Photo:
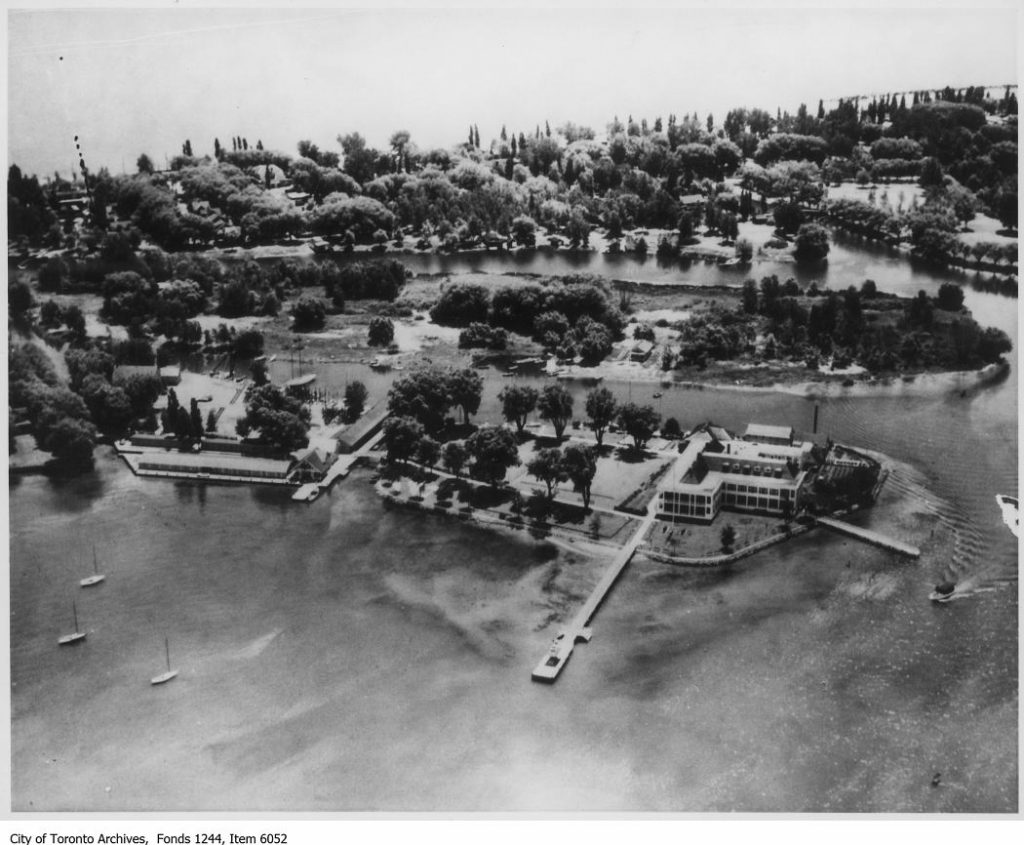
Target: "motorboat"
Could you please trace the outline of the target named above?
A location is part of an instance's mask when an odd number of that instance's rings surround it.
[[[1001,509],[1003,521],[1014,535],[1019,538],[1019,503],[1018,498],[1004,495],[996,495],[996,500]]]
[[[939,603],[944,603],[949,601],[953,598],[955,593],[956,583],[951,581],[946,581],[937,585],[929,596],[929,600]]]

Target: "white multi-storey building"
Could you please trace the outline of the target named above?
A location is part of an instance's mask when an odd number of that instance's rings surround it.
[[[750,425],[741,440],[719,427],[706,424],[692,432],[688,444],[659,486],[658,515],[667,519],[711,522],[721,509],[780,514],[795,512],[798,492],[813,461],[811,443],[795,443],[791,428]]]

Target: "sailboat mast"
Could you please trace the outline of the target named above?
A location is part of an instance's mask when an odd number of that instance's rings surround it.
[[[165,636],[165,652],[166,658],[167,670],[170,671],[169,650],[169,640]]]
[[[98,565],[96,553],[95,545],[93,545],[94,570],[94,573],[98,574]]]
[[[77,610],[76,604],[73,600],[73,608],[74,628],[75,633],[78,631]]]

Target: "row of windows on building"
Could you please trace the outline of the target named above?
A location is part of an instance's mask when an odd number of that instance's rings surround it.
[[[727,483],[713,494],[695,494],[666,491],[662,494],[661,509],[664,514],[674,517],[684,517],[700,519],[712,519],[723,505],[732,508],[773,512],[781,512],[786,503],[792,503],[795,499],[796,491],[792,489],[785,489],[758,487]]]
[[[242,468],[228,468],[216,466],[206,466],[190,464],[181,465],[169,463],[140,461],[138,466],[142,470],[186,473],[192,475],[202,474],[238,477],[277,479],[284,479],[287,474],[286,470],[265,470]]]

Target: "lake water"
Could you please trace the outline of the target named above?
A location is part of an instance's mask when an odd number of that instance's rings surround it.
[[[358,810],[1011,811],[1017,809],[1017,544],[1001,520],[993,495],[1018,490],[1016,372],[984,390],[932,392],[901,382],[888,396],[822,397],[819,428],[838,440],[884,452],[902,462],[885,489],[911,506],[863,514],[866,525],[921,537],[923,557],[909,562],[822,530],[718,572],[678,569],[636,559],[596,616],[594,641],[580,647],[554,687],[530,683],[530,670],[601,573],[599,564],[523,538],[499,536],[431,515],[384,508],[360,472],[308,507],[273,489],[182,484],[135,478],[108,450],[99,450],[96,473],[69,482],[27,477],[11,481],[12,802],[16,810]],[[633,384],[610,385],[620,397],[652,402],[687,426],[706,419],[740,429],[750,420],[810,429],[815,402],[799,395]],[[730,273],[700,264],[683,271],[629,258],[590,257],[566,270],[567,257],[543,255],[525,264],[504,256],[417,257],[409,263],[418,271],[602,272],[612,278],[718,283]],[[837,288],[874,278],[883,291],[933,290],[950,275],[914,270],[879,251],[838,245],[820,278]],[[1017,342],[1016,301],[967,289],[967,302],[982,323],[1001,326]],[[391,377],[356,365],[315,365],[323,382],[359,377],[379,392]],[[933,583],[952,576],[962,583],[967,598],[937,607],[926,599]],[[59,649],[55,639],[70,629],[72,599],[90,638],[78,648]],[[480,418],[494,417],[503,380],[489,370]],[[108,581],[89,592],[76,585],[90,568],[93,543]],[[155,689],[148,680],[163,669],[165,635],[179,678]],[[758,264],[752,275],[792,275],[792,268]],[[570,382],[579,404],[585,387]]]

